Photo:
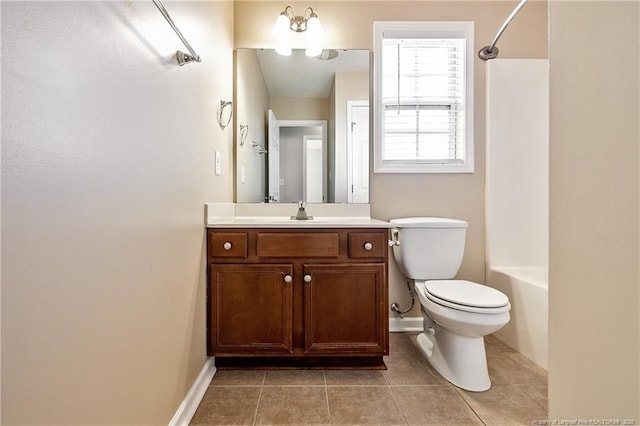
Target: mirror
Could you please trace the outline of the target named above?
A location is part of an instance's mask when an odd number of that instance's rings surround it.
[[[325,50],[317,57],[307,57],[302,49],[294,49],[291,56],[281,56],[272,49],[237,49],[235,53],[235,193],[235,202],[290,202],[369,203],[369,74],[370,54],[368,50]]]

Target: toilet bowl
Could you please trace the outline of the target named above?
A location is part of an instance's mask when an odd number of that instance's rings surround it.
[[[417,336],[418,345],[434,369],[454,385],[469,391],[485,391],[491,387],[485,354],[484,336],[498,330],[508,323],[510,306],[507,296],[493,288],[469,281],[453,279],[461,264],[467,223],[459,220],[440,218],[402,218],[389,221],[395,226],[392,232],[394,236],[393,247],[394,257],[403,275],[413,281],[415,290],[419,298],[424,319],[424,332]]]
[[[421,304],[426,326],[423,333],[418,336],[417,343],[435,370],[450,382],[457,386],[470,391],[485,391],[491,387],[486,360],[484,341],[484,336],[500,329],[509,321],[510,305],[507,296],[496,290],[470,281],[415,281],[415,289]],[[456,300],[450,297],[442,298],[427,289],[447,286],[455,287],[462,297]]]

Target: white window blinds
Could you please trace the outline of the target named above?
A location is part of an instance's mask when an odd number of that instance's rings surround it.
[[[473,173],[473,22],[424,21],[420,22],[374,22],[374,151],[374,172],[403,173],[421,172],[450,173]]]
[[[464,158],[464,73],[465,43],[463,39],[392,39],[383,39],[383,63],[382,98],[384,113],[384,137],[383,160],[395,160],[446,163],[461,163]]]

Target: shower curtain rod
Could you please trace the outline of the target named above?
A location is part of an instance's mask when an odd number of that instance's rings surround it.
[[[164,17],[188,50],[189,50],[190,54],[185,53],[179,50],[176,53],[176,58],[179,65],[182,66],[188,63],[194,62],[201,62],[201,58],[193,49],[184,37],[173,21],[168,12],[160,0],[152,0],[152,1]]]
[[[486,46],[479,51],[478,54],[479,58],[486,61],[487,60],[492,59],[498,56],[499,50],[495,45],[509,24],[524,5],[527,0],[521,0],[520,2],[508,17],[499,30],[490,46]]]

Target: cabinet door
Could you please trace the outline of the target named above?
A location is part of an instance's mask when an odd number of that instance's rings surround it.
[[[288,264],[250,265],[225,264],[227,265],[211,265],[209,289],[210,317],[209,331],[210,355],[236,354],[275,354],[292,353],[293,275],[293,266]]]
[[[361,264],[308,264],[303,267],[305,327],[305,353],[312,354],[360,355],[381,355],[388,354],[388,326],[386,270],[384,262]]]

